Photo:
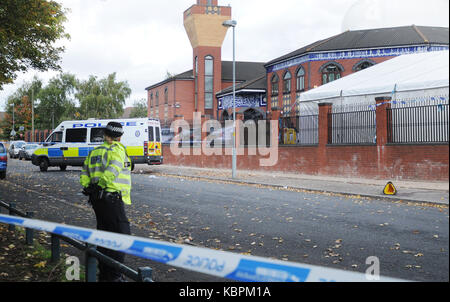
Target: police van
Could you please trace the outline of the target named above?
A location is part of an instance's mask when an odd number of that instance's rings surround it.
[[[104,129],[108,123],[112,121],[121,123],[124,131],[121,142],[126,148],[128,155],[131,159],[133,169],[135,164],[140,164],[159,165],[163,163],[163,158],[161,146],[161,130],[160,121],[155,119],[141,118],[134,118],[132,119],[123,119],[97,120],[93,119],[81,121],[64,121],[52,132],[41,146],[35,150],[32,156],[32,163],[40,168],[42,172],[47,171],[48,167],[59,167],[62,171],[66,170],[67,166],[82,166],[90,151],[104,142]]]

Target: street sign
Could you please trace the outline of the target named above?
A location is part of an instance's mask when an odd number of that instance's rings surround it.
[[[388,182],[385,187],[383,193],[386,195],[396,195],[397,191],[395,187],[392,182]]]
[[[24,129],[24,126],[20,126],[19,129],[19,131],[24,131],[25,127]]]
[[[10,136],[15,136],[16,134],[15,130],[13,129],[10,134]]]

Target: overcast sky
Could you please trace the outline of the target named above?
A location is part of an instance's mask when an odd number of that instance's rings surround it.
[[[113,72],[117,72],[117,78],[128,82],[133,93],[125,104],[130,107],[135,101],[146,97],[145,88],[164,79],[167,72],[177,74],[192,69],[192,49],[183,25],[183,12],[197,1],[191,0],[60,0],[64,7],[70,9],[65,29],[71,36],[71,40],[62,42],[66,47],[61,64],[63,71],[73,73],[80,79],[87,79],[91,74],[101,78]],[[231,5],[233,17],[237,22],[236,33],[236,60],[241,61],[266,62],[316,41],[338,34],[344,30],[374,28],[409,25],[413,24],[420,25],[449,27],[449,0],[278,0],[219,0],[219,6]],[[35,74],[45,82],[57,73],[29,71],[25,74],[21,74],[14,84],[4,86],[4,90],[0,90],[0,111],[4,109],[5,100],[25,81],[30,81]],[[222,60],[232,60],[232,35],[230,29],[224,42],[222,53]]]

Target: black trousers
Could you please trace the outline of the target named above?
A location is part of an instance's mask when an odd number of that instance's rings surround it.
[[[130,235],[130,224],[126,215],[123,201],[120,199],[113,202],[103,197],[102,199],[91,202],[96,216],[98,230]],[[121,277],[121,273],[118,271],[106,265],[99,261],[99,281],[114,281]],[[102,247],[98,247],[98,251],[121,263],[124,263],[125,255],[124,253],[108,249]]]

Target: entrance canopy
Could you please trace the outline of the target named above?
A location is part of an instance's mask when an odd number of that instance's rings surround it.
[[[340,79],[308,91],[300,95],[300,102],[309,102],[313,101],[324,102],[344,101],[345,99],[353,101],[370,96],[371,99],[380,95],[389,96],[395,93],[406,96],[409,94],[416,96],[423,94],[427,94],[430,90],[444,92],[448,95],[449,79],[449,50],[402,55],[360,71],[344,77]]]

